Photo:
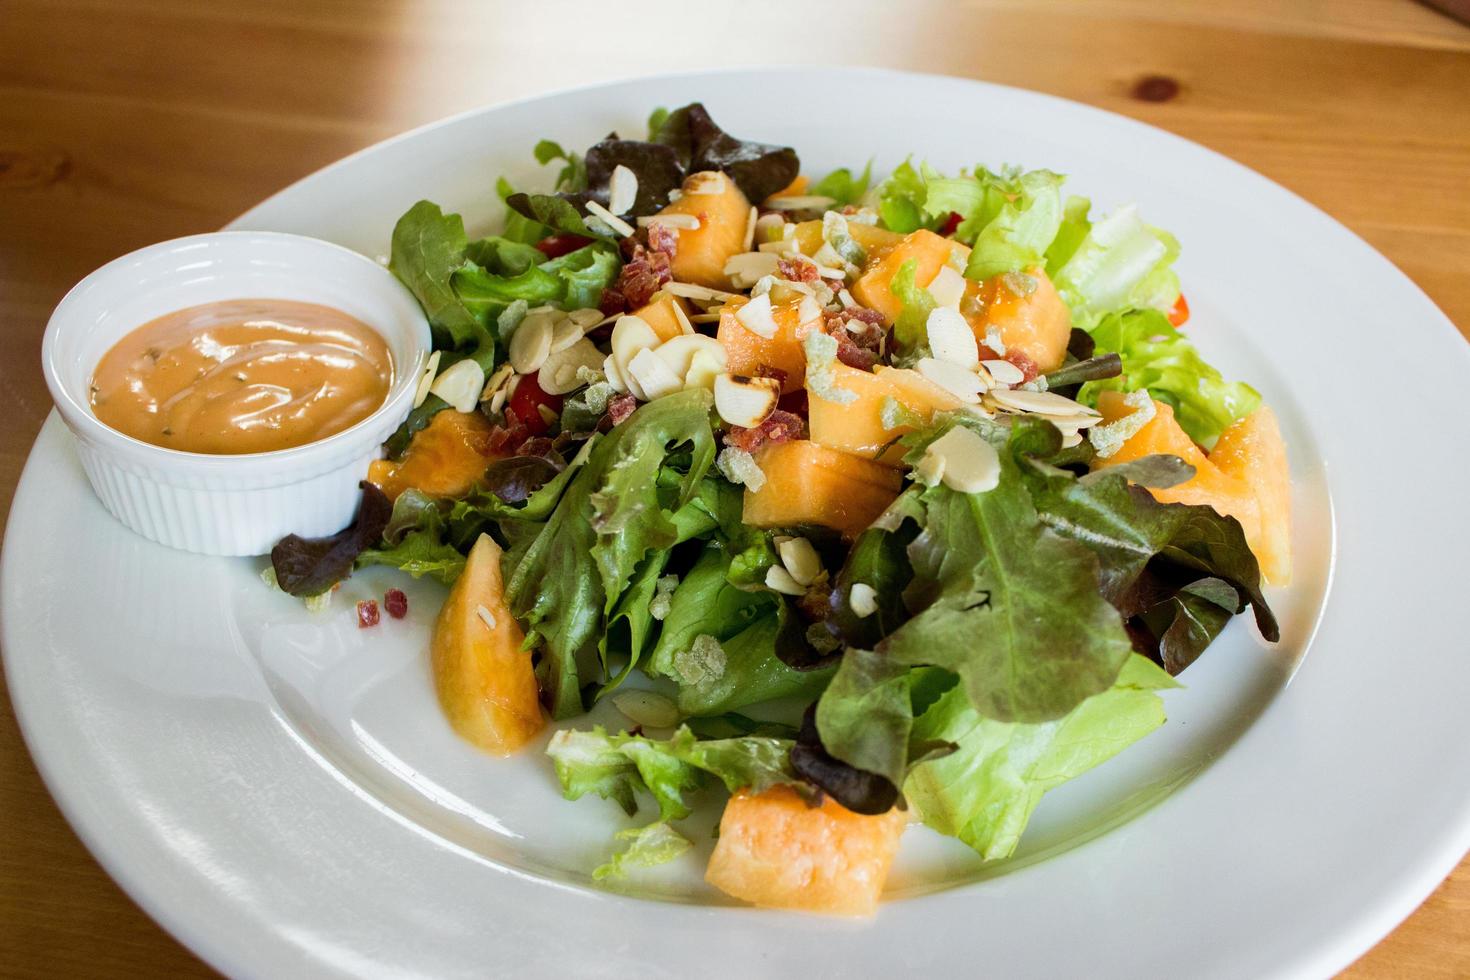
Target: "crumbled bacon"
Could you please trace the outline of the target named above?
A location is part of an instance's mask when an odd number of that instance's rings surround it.
[[[863,307],[855,307],[824,314],[824,328],[838,343],[837,359],[848,366],[867,371],[881,360],[886,333],[882,326],[884,320],[880,312]]]
[[[1008,351],[1004,358],[1022,372],[1024,376],[1024,383],[1034,380],[1040,373],[1038,365],[1022,351],[1013,349]]]
[[[646,228],[647,246],[652,251],[665,253],[671,261],[676,254],[678,245],[677,230],[667,225],[655,223]],[[697,216],[703,225],[707,220],[705,215],[702,213]]]
[[[616,287],[608,286],[602,291],[598,306],[601,313],[606,317],[626,312],[629,308],[626,298]]]
[[[384,594],[384,607],[391,618],[402,619],[406,615],[408,608],[408,600],[405,593],[401,590],[396,588],[390,588]]]
[[[781,278],[794,282],[813,283],[819,279],[819,273],[816,264],[807,259],[779,259],[777,265],[778,273]]]
[[[605,418],[611,421],[611,426],[615,426],[626,420],[637,409],[637,400],[632,394],[621,394],[611,397],[607,404]]]
[[[801,417],[785,410],[777,409],[759,426],[752,428],[732,427],[724,436],[725,445],[754,454],[761,446],[805,438],[807,426]]]
[[[623,296],[628,307],[635,309],[644,305],[665,284],[672,280],[671,264],[672,252],[651,249],[634,241],[630,249],[625,247],[626,260],[612,288]],[[625,245],[633,239],[625,239]]]
[[[359,628],[367,628],[377,625],[379,621],[379,608],[375,599],[360,600],[356,606]]]

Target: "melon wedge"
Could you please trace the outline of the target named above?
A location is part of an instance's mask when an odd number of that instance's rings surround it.
[[[743,523],[761,528],[789,528],[804,525],[821,525],[853,537],[869,526],[897,496],[903,484],[899,472],[883,465],[804,440],[766,446],[755,457],[767,480],[759,491],[744,491]]]
[[[899,436],[911,430],[912,426],[885,427],[883,423],[883,404],[890,397],[926,422],[938,411],[953,411],[962,404],[956,397],[914,370],[881,366],[871,373],[838,362],[831,365],[834,386],[853,392],[857,399],[844,403],[829,400],[809,393],[808,406],[812,442],[894,466],[900,465],[904,450],[892,442]]]
[[[773,305],[772,315],[779,329],[773,337],[765,338],[741,324],[734,314],[749,301],[742,297],[728,302],[722,307],[716,338],[726,349],[729,373],[754,376],[762,374],[764,368],[776,369],[784,374],[782,392],[787,393],[801,389],[804,383],[806,360],[801,341],[813,326],[821,326],[820,318],[803,323],[799,312],[800,302],[794,299]]]
[[[902,310],[902,301],[892,293],[890,286],[894,277],[907,261],[916,261],[915,284],[926,287],[950,259],[952,253],[959,253],[961,268],[969,253],[969,248],[926,229],[921,229],[906,236],[899,242],[886,250],[870,256],[861,275],[851,286],[852,295],[859,303],[881,313],[890,326]]]
[[[1237,421],[1224,431],[1209,455],[1209,459],[1223,472],[1240,480],[1254,490],[1260,517],[1258,535],[1250,543],[1267,581],[1276,586],[1290,583],[1292,568],[1291,535],[1291,492],[1289,467],[1286,450],[1274,412],[1269,407],[1263,406],[1250,415]]]
[[[811,807],[789,786],[776,786],[758,794],[738,792],[728,802],[720,824],[720,836],[708,866],[705,880],[728,895],[760,906],[846,916],[868,916],[875,911],[908,819],[899,809],[877,816],[856,815],[827,796],[819,807]]]
[[[661,294],[632,314],[642,319],[655,333],[661,342],[669,340],[684,333],[683,325],[675,309],[676,307],[688,317],[689,307],[684,299],[667,294]]]
[[[496,456],[488,447],[493,425],[480,412],[464,413],[446,409],[435,414],[427,426],[414,435],[402,458],[397,461],[375,460],[369,464],[367,479],[376,485],[391,499],[395,499],[405,490],[413,488],[435,497],[451,498],[465,495],[483,475]]]
[[[728,258],[744,250],[744,241],[751,205],[734,181],[723,174],[723,192],[715,194],[689,193],[692,188],[706,186],[706,175],[696,173],[685,180],[683,196],[665,207],[660,213],[690,215],[700,219],[700,228],[678,230],[678,244],[671,268],[675,280],[728,291],[732,285],[723,270]]]
[[[435,688],[441,707],[453,728],[463,738],[490,753],[506,756],[533,739],[544,724],[530,652],[520,649],[525,636],[504,602],[501,568],[502,549],[487,535],[482,534],[470,551],[464,571],[456,581],[440,611],[431,642],[431,663]]]
[[[1040,267],[1026,270],[1027,281],[1036,287],[1028,292],[1017,292],[1011,288],[1018,277],[994,276],[982,283],[978,290],[980,313],[969,316],[969,320],[978,340],[983,344],[990,327],[997,329],[1008,354],[1015,351],[1023,354],[1036,365],[1038,372],[1043,374],[1062,366],[1071,333],[1070,311],[1046,273]]]

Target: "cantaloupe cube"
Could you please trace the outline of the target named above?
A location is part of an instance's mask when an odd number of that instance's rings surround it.
[[[873,915],[907,824],[906,814],[896,809],[874,816],[855,814],[828,797],[818,807],[811,807],[789,786],[776,786],[755,795],[742,791],[731,797],[721,821],[719,839],[707,867],[706,880],[728,895],[760,906],[847,916]]]
[[[402,458],[398,461],[376,460],[369,464],[367,479],[376,485],[391,499],[395,499],[405,490],[413,488],[435,497],[451,498],[465,495],[483,475],[497,455],[488,448],[493,426],[481,412],[463,413],[446,409],[435,414],[426,426],[414,435]]]
[[[1002,275],[989,278],[977,289],[982,313],[970,317],[970,324],[982,344],[990,327],[997,328],[1008,353],[1018,351],[1031,360],[1043,374],[1060,367],[1064,361],[1071,332],[1070,311],[1043,269],[1034,268],[1026,271],[1025,277]],[[1030,291],[1013,289],[1016,284],[1035,284]]]
[[[436,693],[445,715],[459,735],[488,752],[505,756],[527,743],[541,730],[543,719],[530,652],[520,649],[525,637],[504,601],[501,567],[502,550],[491,537],[482,534],[471,550],[464,570],[456,581],[440,611],[431,642],[431,663]]]
[[[821,324],[821,317],[802,323],[797,299],[773,304],[772,315],[778,326],[778,332],[771,338],[763,337],[741,324],[734,314],[748,301],[743,297],[731,301],[722,307],[716,339],[726,348],[729,373],[758,376],[763,368],[774,368],[784,373],[783,394],[799,390],[804,383],[806,361],[801,342],[809,330]]]
[[[722,270],[730,257],[744,250],[744,242],[751,204],[733,180],[723,174],[723,192],[718,194],[690,193],[691,189],[707,185],[705,176],[696,174],[685,180],[683,197],[666,206],[660,213],[693,215],[700,220],[700,228],[678,230],[678,246],[671,266],[675,280],[723,290],[731,290],[731,282]]]
[[[809,392],[808,404],[810,436],[814,443],[894,466],[900,465],[904,450],[891,442],[909,431],[913,426],[884,427],[883,408],[886,399],[891,398],[926,422],[938,411],[953,411],[961,404],[955,396],[913,370],[879,366],[873,374],[839,363],[832,365],[833,386],[853,392],[857,399],[845,403],[835,402]]]
[[[805,175],[798,174],[787,186],[771,196],[776,197],[801,196],[807,194],[810,186],[810,178]]]
[[[1258,536],[1250,542],[1265,577],[1273,585],[1289,584],[1292,569],[1290,473],[1286,450],[1274,412],[1268,406],[1262,406],[1246,418],[1238,420],[1224,431],[1209,455],[1209,459],[1224,473],[1238,479],[1254,490],[1260,517]]]
[[[861,275],[851,287],[852,296],[861,304],[882,313],[887,324],[892,324],[902,309],[902,302],[890,289],[891,281],[908,260],[916,261],[915,284],[925,288],[949,261],[952,253],[958,253],[961,269],[970,252],[969,248],[926,229],[921,229],[906,236],[894,246],[870,256]]]
[[[1150,492],[1161,502],[1212,506],[1219,514],[1233,516],[1239,521],[1254,552],[1260,539],[1260,515],[1258,502],[1251,486],[1236,476],[1225,473],[1193,442],[1176,421],[1172,407],[1154,400],[1155,416],[1124,443],[1112,457],[1096,462],[1096,466],[1116,465],[1150,455],[1163,454],[1178,456],[1195,468],[1195,475],[1184,483],[1168,488],[1150,488]],[[1134,409],[1126,404],[1122,393],[1110,391],[1100,395],[1098,407],[1106,422],[1128,416]]]
[[[867,260],[873,262],[880,258],[882,254],[898,245],[905,238],[901,234],[873,225],[849,220],[848,227],[851,237],[868,253]],[[800,251],[809,256],[819,250],[823,243],[823,223],[819,219],[795,224],[795,240]]]
[[[765,528],[781,528],[821,524],[853,537],[869,526],[897,496],[903,483],[900,474],[892,468],[804,440],[766,446],[755,457],[767,480],[759,491],[744,491],[743,521],[749,525]]]
[[[664,293],[659,295],[650,302],[632,313],[647,323],[658,336],[660,341],[666,341],[685,332],[675,310],[676,305],[688,317],[689,307],[684,299]]]

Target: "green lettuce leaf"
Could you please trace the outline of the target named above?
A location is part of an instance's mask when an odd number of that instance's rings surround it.
[[[621,262],[616,249],[603,243],[595,243],[545,262],[540,268],[561,280],[565,290],[556,298],[568,310],[597,307],[602,293],[617,277],[621,268]]]
[[[902,351],[912,352],[927,344],[927,318],[937,305],[927,288],[916,286],[917,259],[909,259],[902,264],[891,280],[889,287],[891,293],[899,299],[903,305],[893,327],[893,333],[898,346]]]
[[[1131,655],[1112,688],[1089,697],[1062,718],[1041,723],[1017,724],[986,718],[974,710],[958,687],[943,695],[914,722],[911,737],[915,744],[952,743],[956,751],[915,765],[904,784],[905,795],[927,826],[960,839],[988,861],[1012,855],[1039,800],[1048,790],[1097,766],[1160,726],[1166,720],[1162,701],[1154,691],[1178,685],[1163,671],[1144,657]]]
[[[975,419],[966,421],[995,447],[1002,470],[998,486],[986,493],[960,494],[941,483],[933,488],[915,485],[904,493],[919,517],[920,532],[906,548],[915,576],[904,597],[914,616],[882,641],[878,649],[900,664],[941,666],[958,674],[973,704],[984,716],[1004,721],[1045,721],[1064,715],[1088,697],[1111,687],[1132,648],[1120,615],[1098,592],[1098,559],[1090,549],[1049,529],[1039,518],[1009,440],[1028,431]],[[928,440],[948,430],[943,425],[915,442],[909,461],[916,462]]]
[[[823,747],[834,757],[854,767],[881,775],[897,786],[902,785],[908,762],[908,752],[913,721],[909,669],[882,654],[850,647],[843,655],[838,669],[817,704],[816,722]]]
[[[634,828],[618,832],[614,838],[628,842],[625,847],[615,852],[608,861],[594,870],[592,876],[594,880],[625,877],[630,870],[652,867],[664,864],[675,859],[692,847],[692,843],[665,821],[657,821],[641,828]]]
[[[502,276],[516,276],[545,261],[546,255],[532,245],[512,240],[503,236],[488,236],[469,243],[465,251],[465,258],[470,262],[495,275]]]
[[[552,228],[524,215],[509,205],[509,199],[518,194],[506,178],[500,177],[496,183],[496,194],[507,207],[501,236],[511,241],[532,246],[555,233]]]
[[[357,566],[385,565],[399,568],[416,578],[428,575],[450,586],[464,570],[466,557],[444,540],[444,520],[437,501],[413,488],[399,494],[378,547],[365,550],[357,558]]]
[[[1178,279],[1171,267],[1179,253],[1178,242],[1171,234],[1143,223],[1133,205],[1126,206],[1093,223],[1087,215],[1087,201],[1075,198],[1069,200],[1063,220],[1047,256],[1047,272],[1071,310],[1073,325],[1090,331],[1108,314],[1132,308],[1169,309],[1180,294]]]
[[[866,193],[871,183],[872,162],[870,160],[861,173],[855,176],[849,168],[840,168],[833,171],[811,186],[808,194],[833,198],[840,205],[856,205]]]
[[[883,226],[895,232],[907,234],[922,228],[933,228],[941,224],[941,219],[932,219],[925,214],[924,208],[927,192],[924,178],[909,160],[897,167],[878,187],[879,200],[878,209]]]
[[[418,299],[433,329],[436,347],[455,348],[483,343],[488,336],[485,326],[464,303],[452,284],[453,275],[464,265],[468,241],[461,216],[446,214],[434,203],[422,199],[400,217],[393,230],[390,249],[390,269]]]
[[[1227,382],[1219,371],[1204,361],[1190,341],[1170,324],[1165,314],[1153,309],[1139,309],[1108,315],[1092,331],[1097,354],[1116,353],[1122,357],[1123,373],[1118,377],[1086,383],[1080,391],[1078,399],[1095,406],[1098,394],[1105,390],[1133,391],[1145,388],[1154,399],[1170,404],[1181,427],[1197,442],[1209,447],[1227,426],[1254,411],[1260,404],[1260,394],[1243,382]]]
[[[974,281],[1039,265],[1059,229],[1063,216],[1060,192],[1063,177],[1047,170],[1000,174],[981,168],[973,174],[947,178],[926,169],[925,214],[943,221],[953,212],[962,216],[953,237],[973,247],[965,274]]]

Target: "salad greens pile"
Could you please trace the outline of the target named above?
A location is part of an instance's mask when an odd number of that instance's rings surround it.
[[[673,824],[691,814],[690,793],[705,784],[755,792],[780,784],[868,815],[902,805],[991,861],[1011,854],[1045,791],[1098,765],[1164,723],[1163,691],[1247,608],[1268,640],[1278,635],[1242,525],[1207,506],[1159,502],[1149,491],[1187,481],[1194,469],[1169,455],[1095,469],[1097,450],[1042,413],[942,412],[923,418],[908,404],[885,404],[884,417],[906,423],[903,489],[880,516],[854,537],[821,527],[768,528],[744,522],[749,482],[723,455],[747,433],[722,421],[710,389],[692,385],[657,398],[635,398],[608,372],[588,370],[575,391],[544,401],[543,425],[485,401],[479,410],[504,438],[475,487],[448,500],[411,488],[391,502],[369,484],[358,523],[330,540],[285,539],[272,555],[280,586],[297,595],[319,594],[356,565],[383,564],[452,584],[477,538],[488,533],[504,548],[505,601],[523,630],[544,703],[556,721],[573,720],[630,687],[653,688],[674,705],[669,725],[561,730],[548,749],[566,798],[610,798],[631,815],[650,800],[652,820],[626,833],[599,878],[670,860],[690,845]],[[875,183],[871,167],[838,169],[803,190],[795,209],[820,222],[851,283],[868,256],[843,229],[860,222],[903,235],[927,229],[970,247],[961,272],[971,282],[1046,274],[1067,306],[1074,330],[1065,365],[1027,384],[1094,406],[1103,391],[1142,392],[1171,406],[1188,436],[1206,446],[1260,403],[1251,387],[1223,379],[1165,314],[1178,301],[1177,241],[1127,208],[1099,217],[1051,171],[975,168],[950,175],[909,160]],[[674,201],[689,174],[719,170],[757,205],[791,185],[800,168],[795,150],[732,138],[697,103],[651,117],[647,139],[606,138],[579,154],[543,140],[534,157],[559,171],[550,194],[497,187],[509,210],[502,233],[471,240],[460,217],[423,200],[403,214],[392,234],[391,268],[424,306],[444,368],[469,358],[489,377],[506,363],[511,339],[534,311],[599,310],[615,321],[635,270],[660,272],[651,235],[620,236],[604,217],[622,172],[636,177],[636,194],[617,217],[632,223]],[[890,285],[902,307],[878,356],[905,366],[931,354],[926,326],[940,303],[908,262]],[[977,437],[997,458],[993,488],[969,493],[918,474],[929,448],[955,429]],[[809,540],[823,570],[797,594],[783,587],[783,541]],[[386,446],[396,460],[448,402],[430,394]],[[828,289],[828,325],[853,305]],[[805,400],[780,401],[802,431]]]

